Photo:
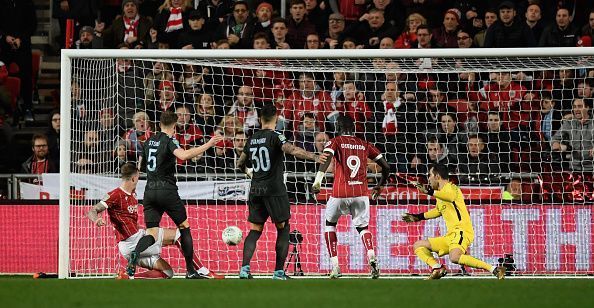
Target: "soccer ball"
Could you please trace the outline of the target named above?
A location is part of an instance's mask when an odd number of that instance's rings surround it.
[[[242,233],[241,229],[235,226],[229,226],[223,230],[222,235],[222,241],[228,245],[233,245],[231,246],[237,245],[241,242],[243,234]]]

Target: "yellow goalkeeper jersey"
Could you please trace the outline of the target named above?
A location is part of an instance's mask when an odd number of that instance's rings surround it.
[[[470,218],[469,213],[466,207],[463,195],[459,187],[449,182],[440,190],[435,190],[433,195],[437,200],[436,207],[424,213],[424,218],[429,219],[436,218],[440,216],[444,218],[446,225],[448,234],[453,232],[462,231],[466,234],[473,237],[474,233],[473,227]]]

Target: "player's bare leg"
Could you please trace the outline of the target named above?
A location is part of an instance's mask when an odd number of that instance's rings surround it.
[[[479,259],[473,257],[464,253],[461,249],[457,248],[451,250],[449,254],[450,258],[450,261],[456,264],[465,265],[475,268],[482,269],[486,270],[490,272],[499,279],[505,279],[505,267],[499,267],[491,265]]]
[[[431,267],[431,272],[427,279],[433,280],[434,279],[439,279],[447,274],[447,270],[444,265],[442,265],[438,262],[437,262],[433,256],[430,242],[427,240],[419,240],[413,244],[414,252],[418,258],[427,264]]]
[[[379,268],[377,263],[377,259],[375,254],[373,242],[373,236],[368,229],[368,225],[364,227],[358,227],[356,228],[359,233],[367,253],[368,262],[370,267],[371,277],[373,279],[379,278]]]
[[[276,254],[275,270],[273,275],[273,279],[278,280],[286,280],[291,278],[285,274],[284,267],[285,261],[288,253],[290,226],[288,220],[287,221],[275,224],[277,231],[277,236],[275,248]]]
[[[336,228],[337,222],[332,222],[326,221],[325,232],[324,236],[330,259],[332,265],[332,269],[330,273],[330,279],[336,279],[342,276],[339,265],[338,261],[337,252],[337,239]]]
[[[239,275],[239,279],[252,279],[250,268],[250,263],[252,258],[255,251],[257,242],[261,235],[263,230],[263,224],[250,223],[250,231],[247,236],[244,242],[243,255],[242,266]]]

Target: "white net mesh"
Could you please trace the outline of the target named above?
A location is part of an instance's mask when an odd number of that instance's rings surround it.
[[[405,274],[425,272],[426,268],[412,253],[412,243],[417,239],[444,234],[445,226],[439,219],[409,226],[399,221],[402,213],[426,211],[432,203],[407,186],[404,178],[426,181],[427,167],[434,162],[445,163],[464,190],[476,233],[470,253],[495,265],[504,254],[513,254],[517,274],[582,274],[594,272],[591,206],[583,207],[594,199],[592,180],[594,157],[594,125],[591,118],[594,57],[544,57],[468,58],[298,59],[79,59],[72,59],[72,130],[70,271],[84,276],[112,275],[126,263],[119,255],[111,227],[95,228],[85,216],[91,204],[119,184],[117,177],[121,163],[137,161],[145,140],[158,129],[157,119],[165,109],[178,112],[177,138],[183,147],[199,145],[215,134],[224,135],[226,140],[197,159],[178,163],[178,187],[186,204],[197,254],[210,269],[224,273],[238,273],[242,246],[226,246],[219,237],[226,226],[236,225],[248,233],[246,200],[249,182],[234,167],[247,138],[259,127],[258,110],[263,104],[274,102],[281,116],[277,128],[299,147],[318,153],[333,135],[335,115],[343,113],[355,118],[357,135],[375,144],[384,153],[394,173],[378,204],[372,204],[370,229],[374,234],[382,273]],[[292,228],[304,235],[301,243],[290,247],[289,273],[294,273],[295,247],[305,274],[325,274],[330,267],[323,238],[323,207],[329,191],[324,189],[316,201],[309,191],[317,165],[286,156],[286,184],[292,204]],[[348,217],[339,221],[339,258],[344,273],[367,273],[362,244]],[[270,273],[274,266],[275,229],[267,225],[251,265],[254,273]],[[183,272],[184,259],[176,248],[165,248],[163,256],[179,274]],[[161,225],[174,227],[166,216]],[[369,164],[370,175],[378,171],[375,165]],[[138,191],[140,200],[145,187],[141,185]]]

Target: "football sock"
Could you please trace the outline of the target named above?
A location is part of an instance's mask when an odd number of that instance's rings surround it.
[[[188,272],[192,272],[196,270],[195,269],[193,263],[194,252],[193,249],[193,241],[191,233],[189,228],[180,229],[181,238],[180,239],[182,251],[186,264],[186,268]]]
[[[487,263],[483,261],[468,255],[462,255],[459,260],[458,263],[462,265],[467,265],[474,268],[480,268],[489,271],[491,271],[492,265],[488,264]]]
[[[373,239],[373,235],[367,230],[363,230],[360,232],[360,236],[364,246],[367,252],[374,251]]]
[[[418,256],[418,258],[433,268],[439,268],[440,264],[434,259],[432,254],[431,252],[428,248],[424,247],[420,247],[416,249],[415,249],[414,253]]]
[[[144,235],[138,242],[136,246],[135,251],[138,253],[140,253],[144,251],[149,247],[155,243],[155,238],[151,235]]]
[[[284,228],[280,229],[277,229],[277,233],[276,246],[275,248],[276,252],[276,261],[275,270],[283,270],[286,258],[287,258],[289,242],[289,235],[290,233],[289,228],[289,224],[290,223],[286,222]]]
[[[250,231],[244,242],[242,267],[243,266],[249,265],[252,257],[255,251],[256,245],[256,244],[262,233],[261,231],[251,230]]]
[[[337,240],[336,227],[332,226],[325,226],[325,232],[324,236],[329,255],[333,265],[334,266],[338,265],[337,258]],[[336,260],[336,264],[335,265],[334,260]]]
[[[156,270],[151,270],[135,274],[134,278],[137,279],[167,279],[168,277],[164,272]]]

